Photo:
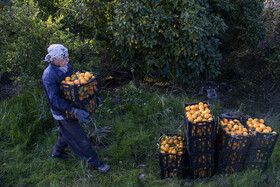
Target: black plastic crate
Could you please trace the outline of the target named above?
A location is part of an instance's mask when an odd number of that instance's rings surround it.
[[[244,166],[244,170],[248,171],[251,170],[259,172],[262,172],[266,170],[268,166],[268,162],[264,163],[246,163]]]
[[[85,111],[89,114],[89,116],[94,112],[99,105],[99,103],[98,94],[96,94],[91,98],[83,101],[78,104],[70,104],[76,108],[81,109]],[[65,111],[65,117],[68,119],[77,119],[77,117],[73,114],[69,114],[69,111]]]
[[[185,143],[183,140],[183,136],[179,134],[171,133],[166,133],[168,134],[163,134],[169,137],[176,137],[180,136],[182,137],[183,145],[179,147],[176,146],[175,148],[178,153],[162,153],[161,146],[161,141],[159,141],[159,152],[158,150],[159,156],[159,164],[161,169],[166,168],[171,168],[176,169],[180,168],[185,167]],[[160,137],[164,136],[163,135],[161,132]],[[179,155],[179,151],[181,152]]]
[[[249,149],[247,155],[245,163],[267,163],[269,160],[271,156],[272,155],[273,149],[268,150],[266,149]]]
[[[190,167],[193,168],[204,166],[214,165],[215,163],[215,154],[214,150],[205,152],[190,152],[188,149],[187,160],[188,162]]]
[[[216,157],[218,165],[223,165],[227,166],[234,165],[243,165],[245,161],[247,153],[247,150],[230,150],[222,149],[218,144],[216,147]]]
[[[161,179],[169,178],[173,178],[175,177],[183,179],[187,178],[186,177],[186,168],[184,167],[180,168],[161,168]]]
[[[214,150],[215,142],[215,136],[206,136],[202,137],[186,137],[186,141],[187,145],[186,145],[189,151],[192,152],[201,152],[210,151]],[[185,131],[186,133],[186,128]]]
[[[261,133],[255,130],[250,127],[248,127],[251,131],[253,134],[252,144],[250,145],[250,149],[262,149],[267,150],[272,152],[278,139],[279,135],[279,133],[275,131],[276,133],[277,134],[269,133]],[[245,117],[244,122],[247,123],[248,118],[246,118]]]
[[[197,102],[195,103],[185,103],[184,106],[185,125],[186,131],[186,136],[189,137],[199,137],[215,135],[215,119],[213,114],[210,108],[210,106],[207,102],[203,102],[203,103],[208,105],[210,111],[213,118],[212,120],[202,121],[193,122],[188,120],[185,109],[188,106],[199,104],[201,102]]]
[[[83,84],[76,85],[72,85],[64,83],[60,83],[60,90],[64,99],[68,101],[72,104],[79,104],[81,101],[92,98],[95,95],[100,92],[100,79],[99,74],[93,74],[94,76],[94,78],[89,80],[87,83]]]
[[[224,173],[229,174],[242,171],[243,169],[243,164],[238,164],[228,165],[218,164],[217,167],[217,173]]]
[[[202,166],[194,167],[190,167],[188,170],[189,175],[191,179],[204,178],[208,177],[212,177],[215,173],[215,166],[214,164],[212,165]]]
[[[239,151],[243,150],[247,151],[251,142],[253,137],[252,134],[248,133],[248,135],[247,136],[241,135],[231,135],[226,132],[222,127],[220,121],[221,120],[219,116],[218,119],[217,129],[216,138],[216,143],[218,143],[222,150],[235,150]],[[236,118],[224,117],[221,119],[226,119],[230,120],[237,119],[243,124],[244,127],[248,129],[248,131],[249,133],[249,128],[246,124],[242,123],[242,120],[241,118]]]

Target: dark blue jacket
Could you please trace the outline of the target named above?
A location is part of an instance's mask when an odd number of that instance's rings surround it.
[[[73,107],[69,104],[68,104],[64,98],[62,98],[60,90],[60,82],[66,78],[68,76],[72,77],[71,76],[73,69],[68,63],[67,67],[68,65],[68,70],[65,74],[60,70],[58,66],[56,66],[52,61],[47,68],[45,70],[42,77],[42,81],[44,89],[46,95],[51,109],[51,113],[54,115],[59,115],[57,116],[63,115],[64,117],[66,110],[71,111]]]

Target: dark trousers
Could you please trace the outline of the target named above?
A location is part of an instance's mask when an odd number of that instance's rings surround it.
[[[57,155],[64,151],[67,146],[69,146],[72,151],[79,157],[83,160],[92,165],[96,167],[100,165],[101,163],[98,158],[96,152],[92,149],[92,145],[83,129],[79,125],[78,121],[67,119],[65,120],[57,120],[57,123],[59,127],[59,135],[57,139],[57,141],[53,149],[53,155]]]

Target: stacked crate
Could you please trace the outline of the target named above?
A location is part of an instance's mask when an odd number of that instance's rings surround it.
[[[99,103],[98,94],[100,91],[100,79],[99,74],[93,74],[94,78],[90,79],[87,83],[83,84],[73,85],[65,83],[60,83],[60,89],[62,96],[70,105],[83,110],[86,111],[90,116],[94,110],[98,107]],[[66,110],[65,113],[66,118],[71,119],[77,119],[77,117],[73,114],[69,114],[69,111]]]
[[[159,162],[161,173],[161,179],[177,177],[178,178],[184,178],[186,177],[185,156],[185,152],[183,138],[181,135],[177,134],[172,134],[168,133],[170,134],[160,134],[159,143]]]
[[[250,131],[253,133],[253,138],[250,146],[248,152],[244,166],[245,171],[246,170],[253,170],[262,172],[263,171],[267,168],[268,164],[269,161],[279,136],[279,134],[275,131],[270,130],[269,132],[261,132],[261,130],[257,129],[252,126],[252,129],[250,126],[255,124],[249,122],[251,121],[246,118],[244,120],[249,126]],[[266,126],[267,126],[264,122],[262,123]]]
[[[242,122],[241,118],[219,117],[218,116],[218,120],[215,147],[217,156],[216,164],[217,162],[217,172],[222,173],[231,173],[235,172],[242,171],[244,162],[246,158],[247,153],[252,137],[250,133],[247,125]],[[240,132],[240,130],[237,131],[235,127],[238,123],[245,130]],[[225,120],[233,123],[224,124]],[[244,135],[243,134],[244,131]]]
[[[215,164],[214,166],[215,156],[214,146],[215,144],[215,122],[213,114],[209,107],[209,104],[206,102],[200,102],[194,103],[184,104],[185,122],[185,127],[184,132],[187,143],[186,149],[187,153],[186,160],[189,166],[189,172],[190,178],[194,179],[199,178],[206,177],[210,177],[214,174]],[[212,118],[203,116],[205,114],[207,114],[200,109],[194,109],[195,113],[190,118],[190,112],[189,107],[193,106],[198,105],[203,108],[207,107],[210,111],[207,112]],[[197,117],[200,116],[201,118]]]

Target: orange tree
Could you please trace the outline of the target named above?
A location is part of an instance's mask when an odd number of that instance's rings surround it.
[[[112,41],[120,55],[122,60],[122,65],[134,69],[140,76],[146,73],[154,73],[162,77],[166,76],[175,81],[189,82],[198,77],[210,78],[219,75],[219,63],[221,56],[218,48],[220,43],[218,37],[219,33],[223,33],[226,27],[223,20],[209,12],[209,5],[207,1],[181,0],[167,0],[161,1],[157,0],[137,1],[130,1],[120,0],[115,2],[115,16],[111,24],[110,30],[113,36]]]

